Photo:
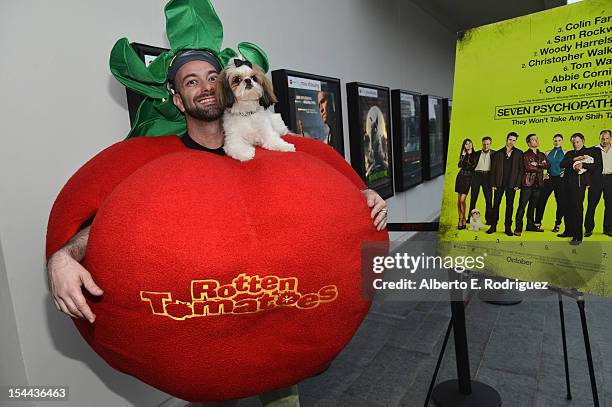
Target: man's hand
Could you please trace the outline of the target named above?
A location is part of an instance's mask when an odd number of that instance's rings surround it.
[[[366,199],[368,207],[372,208],[371,213],[371,218],[374,219],[374,224],[375,228],[379,231],[383,230],[386,227],[388,218],[387,217],[388,211],[386,202],[381,198],[379,194],[374,191],[370,189],[361,190],[361,191]]]
[[[82,318],[86,319],[92,324],[95,320],[95,316],[88,305],[81,290],[81,286],[85,286],[88,292],[94,295],[98,296],[103,294],[103,290],[95,284],[91,275],[79,262],[84,258],[89,232],[89,226],[78,233],[66,246],[59,250],[50,257],[47,266],[49,286],[56,308],[70,316],[76,318]]]

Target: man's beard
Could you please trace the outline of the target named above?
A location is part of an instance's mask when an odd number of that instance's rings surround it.
[[[194,118],[200,120],[208,122],[215,121],[221,118],[223,114],[223,110],[218,106],[210,106],[205,108],[198,106],[190,106],[184,105],[185,113]]]

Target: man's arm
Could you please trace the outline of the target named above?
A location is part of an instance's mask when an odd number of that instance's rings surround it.
[[[98,296],[103,294],[103,290],[96,285],[90,273],[79,263],[85,256],[90,227],[88,226],[77,233],[69,242],[50,257],[47,266],[49,288],[57,309],[72,317],[86,319],[92,324],[95,320],[95,316],[88,305],[80,287],[84,286],[90,294]]]

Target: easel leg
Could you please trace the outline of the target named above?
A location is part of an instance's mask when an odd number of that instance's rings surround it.
[[[571,390],[569,370],[568,361],[568,356],[566,338],[566,333],[564,315],[563,303],[563,299],[560,293],[558,293],[559,307],[561,327],[562,339],[563,348],[564,362],[566,382],[566,387],[567,393],[566,397],[568,400],[572,400]]]
[[[437,362],[430,384],[426,398],[424,403],[424,407],[428,407],[430,402],[432,393],[434,388],[438,373],[444,356],[446,348],[450,335],[452,327],[452,320],[450,320],[444,339],[440,353]]]
[[[592,356],[587,324],[585,310],[585,305],[583,296],[577,299],[577,303],[579,308],[581,321],[587,359],[592,390],[594,406],[598,407],[600,406],[599,401],[596,380]]]

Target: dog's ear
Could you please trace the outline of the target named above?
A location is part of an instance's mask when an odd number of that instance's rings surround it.
[[[262,70],[257,65],[253,65],[253,69],[258,82],[263,88],[263,94],[258,103],[266,109],[278,101],[274,93],[272,82],[267,78]]]
[[[216,98],[218,103],[222,109],[231,108],[235,102],[235,98],[230,85],[228,81],[227,69],[223,69],[217,78],[216,89],[215,88]]]

